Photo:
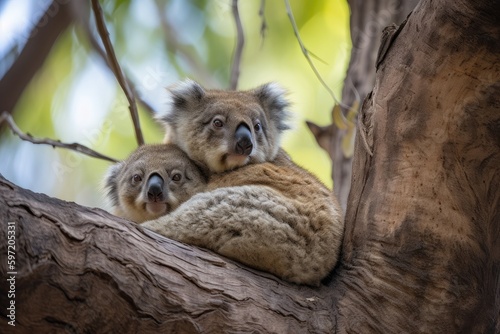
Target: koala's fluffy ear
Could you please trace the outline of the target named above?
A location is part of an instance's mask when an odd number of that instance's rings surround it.
[[[118,181],[119,183],[118,177],[122,170],[124,166],[124,162],[119,162],[109,167],[106,174],[104,178],[104,187],[107,191],[107,195],[111,202],[113,206],[119,206],[118,185]]]
[[[290,104],[286,97],[287,93],[285,89],[275,82],[270,82],[254,89],[252,92],[260,101],[265,110],[279,131],[290,129],[288,122],[290,115],[288,108]]]
[[[163,111],[154,116],[162,125],[175,124],[177,119],[181,116],[181,113],[189,109],[189,106],[201,101],[201,100],[205,94],[204,88],[199,84],[192,80],[188,79],[167,88],[168,95],[167,108]]]

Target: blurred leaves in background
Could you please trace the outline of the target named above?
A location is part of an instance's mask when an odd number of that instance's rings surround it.
[[[119,62],[140,96],[156,110],[161,110],[165,101],[165,87],[187,77],[198,81],[208,88],[228,88],[236,33],[230,0],[194,1],[176,0],[104,0],[100,2],[105,13],[107,26]],[[77,142],[116,159],[124,158],[137,147],[127,101],[114,76],[102,59],[93,50],[86,31],[78,24],[72,24],[58,39],[42,67],[31,80],[12,113],[20,129],[37,137],[47,137],[69,142]],[[262,18],[259,14],[261,0],[239,0],[239,9],[245,34],[239,89],[248,89],[269,81],[276,81],[288,89],[295,119],[294,128],[285,135],[283,145],[297,163],[315,174],[328,185],[332,184],[330,176],[331,162],[327,154],[319,148],[304,123],[306,119],[321,124],[331,123],[330,111],[334,102],[312,72],[300,49],[289,21],[283,1],[265,1],[264,14],[266,29],[261,37]],[[110,163],[69,151],[23,142],[3,126],[0,141],[0,173],[15,184],[52,196],[90,206],[106,207],[101,189],[101,180]],[[331,89],[339,98],[350,53],[349,12],[346,0],[305,1],[292,0],[291,5],[303,42],[321,60],[314,60],[316,67]],[[0,3],[0,78],[5,73],[28,39],[30,32],[51,1],[8,0]],[[141,125],[147,143],[161,142],[163,135],[161,129],[152,120],[150,114],[139,105]],[[78,15],[89,23],[95,35],[93,16],[83,10]],[[1,95],[10,93],[2,90]]]

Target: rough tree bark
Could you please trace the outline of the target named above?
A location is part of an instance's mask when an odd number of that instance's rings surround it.
[[[375,80],[375,63],[383,29],[388,25],[401,23],[416,5],[419,0],[348,0],[349,6],[351,11],[350,26],[352,45],[351,55],[342,93],[342,104],[351,107],[356,100],[363,101],[367,95],[372,90]],[[345,213],[350,188],[352,165],[352,153],[343,149],[342,144],[344,140],[354,141],[354,136],[347,138],[352,133],[347,129],[340,129],[333,123],[326,126],[319,126],[311,122],[306,122],[318,143],[330,156],[332,163],[332,179],[334,183],[334,191]],[[348,111],[343,108],[345,115]]]
[[[374,89],[363,104],[354,156],[352,185],[348,203],[342,259],[330,283],[317,289],[292,285],[224,259],[215,254],[167,240],[99,210],[85,208],[20,189],[4,181],[0,182],[0,264],[0,274],[5,277],[7,222],[14,221],[16,225],[16,329],[20,332],[131,332],[220,333],[224,332],[327,333],[396,333],[419,332],[452,333],[500,333],[500,24],[500,3],[487,1],[423,0],[403,25],[385,36]],[[0,297],[0,332],[11,331],[7,324],[7,284],[2,278]]]
[[[424,0],[419,3],[409,18],[401,26],[385,36],[377,62],[378,66],[375,87],[364,102],[359,121],[353,168],[353,176],[348,203],[342,262],[335,278],[334,288],[340,297],[336,305],[339,314],[337,326],[343,331],[394,333],[418,332],[455,333],[500,333],[500,22],[500,3],[487,1],[440,1]]]
[[[169,240],[146,230],[135,224],[115,217],[102,210],[83,207],[21,189],[0,177],[0,219],[2,223],[0,233],[0,274],[2,278],[0,296],[0,333],[44,333],[55,332],[78,333],[179,333],[268,332],[283,333],[332,332],[334,325],[331,314],[331,292],[325,287],[314,289],[287,284],[268,274],[252,270],[210,252]],[[7,270],[7,222],[14,222],[16,233],[16,268]],[[13,276],[6,273],[15,270],[15,299],[7,298],[10,285],[4,278]],[[15,300],[15,328],[8,325],[10,311],[6,310],[11,300]]]

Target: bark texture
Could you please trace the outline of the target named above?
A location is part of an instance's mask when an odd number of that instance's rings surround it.
[[[375,65],[383,29],[392,24],[400,24],[417,4],[419,0],[348,0],[351,12],[350,27],[352,45],[351,56],[342,93],[342,103],[347,106],[351,106],[356,100],[363,101],[367,95],[372,90],[375,80]],[[309,127],[319,144],[329,155],[332,161],[332,179],[334,183],[334,190],[345,213],[351,180],[352,160],[352,153],[342,149],[342,143],[347,140],[352,142],[354,138],[348,129],[340,129],[334,124],[320,127],[308,121]]]
[[[222,333],[226,332],[287,333],[327,333],[333,331],[334,318],[331,312],[331,294],[326,287],[315,289],[284,283],[271,275],[256,271],[207,251],[172,241],[143,229],[137,225],[113,216],[101,210],[88,208],[21,189],[0,178],[0,241],[0,274],[2,278],[0,296],[0,333]],[[16,278],[15,283],[16,327],[7,325],[8,287],[6,283],[7,243],[7,222],[16,222]]]
[[[378,62],[376,86],[363,104],[354,156],[352,185],[348,203],[342,258],[329,285],[314,289],[282,282],[270,275],[249,269],[209,252],[168,240],[100,210],[86,208],[20,189],[4,180],[0,181],[0,273],[2,277],[0,296],[0,332],[13,332],[7,324],[7,288],[6,281],[7,223],[16,223],[16,332],[125,333],[133,332],[200,333],[500,333],[500,81],[500,3],[487,1],[423,0],[404,24],[386,31]]]
[[[405,23],[386,37],[386,51],[379,54],[379,66],[374,90],[365,101],[360,118],[354,161],[352,186],[347,207],[343,260],[334,283],[338,296],[338,327],[344,332],[372,332],[393,333],[416,332],[457,333],[499,333],[500,295],[500,48],[499,2],[437,1],[425,0],[420,3]]]

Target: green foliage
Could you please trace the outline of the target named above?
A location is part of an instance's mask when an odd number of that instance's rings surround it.
[[[103,0],[102,4],[111,38],[120,64],[137,89],[140,96],[156,109],[163,108],[165,87],[187,76],[209,87],[228,88],[232,58],[235,42],[235,29],[230,0],[196,1],[173,1]],[[61,36],[44,65],[27,87],[13,114],[20,128],[38,137],[47,137],[84,144],[99,152],[118,159],[125,157],[137,147],[126,99],[116,80],[104,63],[92,50],[84,32],[81,28],[73,26]],[[245,34],[245,46],[242,59],[239,89],[247,89],[269,81],[277,81],[288,89],[293,111],[296,115],[295,126],[286,136],[283,144],[294,160],[317,175],[327,184],[331,186],[329,157],[316,144],[304,123],[306,119],[322,124],[331,123],[330,112],[334,102],[315,77],[300,49],[287,16],[284,1],[266,1],[265,18],[267,27],[264,40],[261,35],[260,0],[238,2]],[[109,163],[70,152],[21,142],[9,133],[3,134],[0,144],[0,172],[17,184],[61,198],[92,206],[104,206],[99,183]],[[303,42],[320,60],[313,59],[321,75],[339,98],[350,52],[347,2],[339,0],[307,1],[296,0],[291,3]],[[152,121],[149,113],[139,106],[141,123],[146,142],[159,142],[162,138],[162,130]],[[170,28],[166,34],[161,15]],[[94,24],[92,12],[89,20]]]

